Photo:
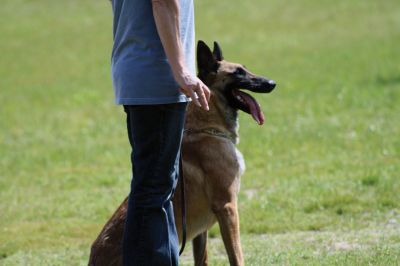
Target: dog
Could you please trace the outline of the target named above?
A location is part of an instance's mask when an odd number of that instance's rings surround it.
[[[192,103],[188,105],[185,123],[185,129],[182,144],[182,166],[184,175],[186,202],[187,239],[192,241],[194,259],[195,265],[208,265],[207,244],[207,232],[211,226],[218,222],[230,265],[244,265],[244,259],[240,242],[239,219],[237,199],[240,183],[240,177],[245,169],[243,156],[235,145],[239,142],[238,127],[238,111],[240,110],[250,114],[259,125],[264,124],[264,116],[258,103],[252,96],[242,91],[243,89],[258,93],[269,93],[275,88],[276,84],[273,80],[258,76],[252,73],[240,64],[225,61],[219,44],[215,41],[213,51],[202,41],[198,41],[197,54],[198,76],[211,89],[211,97],[209,102],[210,110],[206,112]],[[92,245],[89,262],[90,266],[122,265],[122,241],[125,218],[127,210],[127,197],[106,224]],[[182,243],[182,209],[180,181],[177,186],[173,200],[174,213],[179,239]]]

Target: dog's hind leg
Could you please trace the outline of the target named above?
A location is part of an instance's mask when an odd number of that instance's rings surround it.
[[[194,258],[195,266],[204,266],[208,265],[207,243],[208,234],[207,231],[203,231],[205,232],[201,233],[192,240],[193,248],[193,254]]]
[[[243,266],[244,262],[243,255],[240,242],[239,217],[237,207],[237,203],[236,199],[218,206],[214,206],[213,209],[218,221],[221,233],[231,266]]]
[[[88,266],[122,266],[122,241],[125,221],[127,208],[127,202],[128,198],[126,198],[105,225],[97,238],[92,245],[91,250]]]

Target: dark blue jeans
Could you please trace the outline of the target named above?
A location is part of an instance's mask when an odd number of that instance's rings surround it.
[[[178,181],[179,167],[179,155],[186,108],[187,103],[176,103],[172,104],[124,106],[127,117],[127,124],[129,140],[132,147],[131,159],[132,165],[132,173],[131,190],[129,196],[128,207],[123,240],[123,265],[148,266],[173,266],[178,265],[179,249],[179,243],[175,225],[173,210],[171,199]]]

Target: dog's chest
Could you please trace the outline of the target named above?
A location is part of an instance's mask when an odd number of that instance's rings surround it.
[[[237,161],[239,165],[239,176],[240,176],[244,173],[245,169],[245,163],[244,158],[241,152],[235,147],[235,149]]]

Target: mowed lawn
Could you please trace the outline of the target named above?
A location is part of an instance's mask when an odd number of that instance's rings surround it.
[[[276,0],[241,1],[237,0],[196,0],[197,38],[208,42],[219,41],[227,60],[240,62],[256,73],[277,80],[277,89],[269,95],[255,95],[266,114],[266,124],[260,128],[248,114],[240,113],[240,149],[245,156],[247,169],[243,177],[239,200],[242,241],[247,265],[400,265],[400,2],[396,0],[373,1],[369,0],[302,0],[298,1]],[[110,53],[112,41],[112,14],[108,0],[72,0],[64,1],[42,0],[4,0],[0,9],[0,265],[86,265],[90,245],[106,221],[128,192],[130,178],[129,149],[125,126],[125,117],[121,107],[114,105],[109,70]],[[210,232],[210,265],[228,265],[227,258],[216,226]],[[182,258],[183,265],[192,265],[190,245]]]

